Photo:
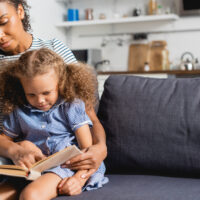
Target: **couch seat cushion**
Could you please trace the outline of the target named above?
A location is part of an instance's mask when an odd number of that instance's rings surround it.
[[[88,192],[83,192],[81,195],[69,197],[59,197],[53,200],[200,200],[200,179],[184,178],[167,177],[161,176],[139,175],[108,175],[110,183],[100,189]]]

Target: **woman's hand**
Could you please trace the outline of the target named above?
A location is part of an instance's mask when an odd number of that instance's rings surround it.
[[[20,149],[18,149],[18,150],[14,156],[13,155],[12,160],[16,166],[17,165],[18,165],[26,169],[28,168],[28,169],[36,162],[41,159],[40,155],[39,155],[36,153],[32,151],[28,151],[22,148]]]
[[[31,142],[27,141],[21,141],[23,142],[18,142],[19,147],[16,152],[12,157],[12,161],[17,165],[24,167],[25,169],[29,168],[36,162],[46,157],[41,153],[41,151],[36,145]]]
[[[93,145],[87,148],[82,150],[83,154],[81,154],[77,156],[74,157],[62,165],[62,167],[66,167],[71,169],[72,170],[88,170],[84,175],[83,173],[82,178],[88,178],[98,169],[102,162],[105,158],[107,154],[107,150],[105,145],[95,144],[97,145]]]

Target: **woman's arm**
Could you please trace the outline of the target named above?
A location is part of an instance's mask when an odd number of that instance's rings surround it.
[[[68,162],[67,162],[65,166],[73,170],[75,170],[90,169],[84,175],[85,179],[91,176],[99,167],[102,161],[106,158],[107,154],[106,139],[105,132],[100,122],[97,117],[95,112],[94,109],[89,109],[91,110],[86,110],[87,114],[93,123],[93,126],[91,130],[92,133],[93,145],[89,146],[88,148],[84,148],[83,151],[84,153],[73,158]]]
[[[40,160],[43,156],[37,152],[25,149],[24,147],[14,142],[13,143],[13,139],[4,134],[0,134],[0,155],[4,157],[10,158],[16,165],[19,165],[25,168],[28,168],[32,166],[36,161]]]
[[[0,133],[0,155],[7,158],[11,159],[13,158],[15,153],[19,151],[21,148],[18,144],[13,142],[13,139],[2,133],[1,135]]]

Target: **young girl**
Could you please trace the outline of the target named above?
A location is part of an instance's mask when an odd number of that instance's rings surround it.
[[[42,156],[47,156],[63,149],[67,146],[74,144],[78,145],[80,149],[87,148],[92,145],[92,139],[89,127],[93,125],[85,111],[85,107],[92,107],[95,103],[95,99],[94,95],[96,84],[96,77],[86,65],[79,63],[66,65],[61,57],[49,49],[43,48],[38,50],[29,51],[25,53],[16,61],[8,64],[1,69],[0,76],[0,91],[2,95],[4,105],[4,111],[9,114],[6,118],[3,125],[3,133],[1,137],[0,150],[1,155],[10,158],[15,164],[29,168],[33,163],[42,158]],[[89,190],[98,188],[109,181],[104,177],[105,169],[103,162],[99,169],[88,180],[81,177],[85,172],[85,170],[79,170],[75,172],[67,168],[63,168],[59,166],[46,171],[42,176],[25,187],[20,195],[20,200],[51,199],[64,192],[68,195],[75,195],[81,193],[82,190]],[[18,143],[14,141],[22,141],[26,139],[26,142]],[[22,148],[24,144],[27,148]]]

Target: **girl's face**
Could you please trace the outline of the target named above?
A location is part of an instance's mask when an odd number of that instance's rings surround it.
[[[48,111],[56,102],[58,98],[58,79],[57,75],[54,70],[51,70],[47,73],[42,75],[38,75],[33,78],[29,78],[23,77],[20,78],[21,83],[24,89],[25,95],[27,100],[32,106],[36,108],[44,111]]]
[[[0,48],[3,52],[12,54],[16,54],[20,52],[23,52],[23,43],[25,39],[23,35],[27,34],[24,30],[23,25],[21,20],[24,18],[24,10],[22,6],[20,4],[17,10],[14,6],[8,3],[4,2],[0,2]]]

